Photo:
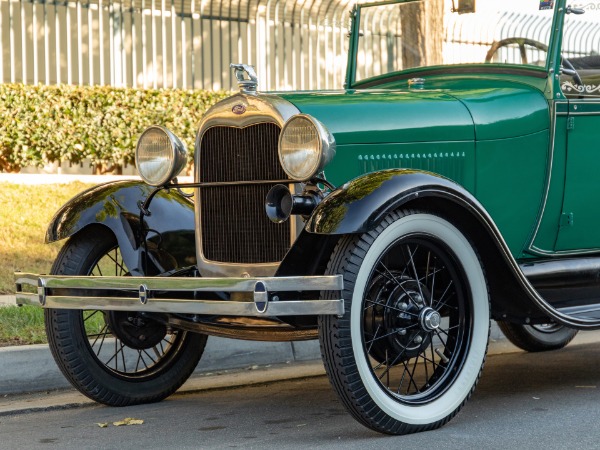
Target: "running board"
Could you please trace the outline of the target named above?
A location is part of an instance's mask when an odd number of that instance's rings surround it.
[[[529,281],[543,296],[551,304],[560,304],[560,307],[566,307],[570,301],[579,304],[591,304],[600,303],[600,258],[591,258],[555,260],[521,264],[520,268]]]
[[[596,304],[592,305],[586,305],[570,307],[557,308],[557,311],[570,316],[575,317],[592,320],[600,320],[600,304]]]
[[[553,260],[520,264],[521,269],[528,280],[543,298],[560,313],[570,317],[594,321],[600,321],[600,257],[586,257],[585,258]]]

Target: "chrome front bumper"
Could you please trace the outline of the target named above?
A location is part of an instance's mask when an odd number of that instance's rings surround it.
[[[38,305],[46,308],[133,311],[227,316],[251,316],[262,317],[316,315],[344,315],[344,304],[341,294],[343,287],[343,276],[274,277],[262,278],[201,278],[179,277],[107,277],[39,275],[27,273],[15,273],[16,289],[16,302],[20,305]],[[228,300],[201,300],[202,293],[218,293],[247,293],[248,301]],[[315,298],[309,300],[279,299],[279,294],[284,292],[312,292]],[[320,291],[335,291],[335,299],[319,299]],[[178,293],[194,293],[194,299],[176,297]]]

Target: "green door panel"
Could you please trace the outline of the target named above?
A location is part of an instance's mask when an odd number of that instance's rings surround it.
[[[561,224],[555,249],[559,251],[570,251],[600,249],[600,179],[600,102],[585,100],[570,100],[569,105],[569,114],[567,124],[567,163],[565,190],[563,208],[561,218]]]
[[[348,145],[338,146],[334,160],[327,166],[326,175],[329,181],[336,185],[340,185],[365,173],[395,168],[407,168],[424,170],[442,175],[460,184],[474,194],[475,182],[475,153],[474,142],[464,141],[466,142],[439,142],[421,143],[366,145]]]
[[[566,164],[567,132],[567,128],[566,103],[556,103],[556,116],[555,120],[553,144],[550,149],[549,157],[552,161],[549,183],[546,200],[544,205],[542,217],[538,227],[532,239],[532,243],[529,250],[530,254],[536,256],[551,254],[554,252],[562,210]]]
[[[491,215],[515,257],[520,257],[524,248],[528,242],[536,224],[543,197],[546,177],[549,136],[549,130],[516,138],[477,142],[476,147],[477,158],[476,167],[476,196]]]

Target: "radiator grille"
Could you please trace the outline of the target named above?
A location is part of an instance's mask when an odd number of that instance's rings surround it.
[[[204,258],[211,261],[243,264],[270,263],[281,261],[289,248],[291,239],[289,224],[274,224],[265,216],[264,201],[269,190],[275,183],[259,185],[245,185],[210,187],[200,189],[199,196],[201,215],[202,246]],[[288,178],[279,163],[277,151],[280,129],[276,124],[262,123],[241,129],[230,127],[215,127],[208,129],[202,137],[199,161],[199,174],[201,182],[224,182],[270,180],[280,180]]]

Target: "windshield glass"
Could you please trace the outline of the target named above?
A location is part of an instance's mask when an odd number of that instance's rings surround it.
[[[487,63],[514,64],[545,67],[555,4],[538,0],[422,0],[390,4],[370,5],[361,7],[356,66],[356,80],[408,69],[446,64]]]

